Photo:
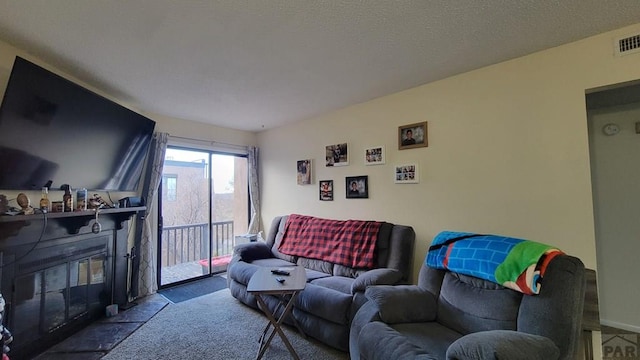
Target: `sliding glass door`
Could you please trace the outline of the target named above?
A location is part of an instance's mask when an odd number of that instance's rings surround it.
[[[162,288],[225,271],[231,256],[236,237],[247,232],[249,217],[247,157],[238,155],[169,146],[165,156],[159,199],[158,260],[158,286]]]

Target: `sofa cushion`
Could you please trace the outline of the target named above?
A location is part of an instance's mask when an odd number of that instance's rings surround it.
[[[306,272],[307,282],[312,282],[313,280],[328,277],[332,276],[328,274],[323,272],[307,269],[305,269]]]
[[[272,254],[276,257],[284,260],[289,262],[296,263],[297,257],[285,254],[282,253],[278,250],[282,241],[284,234],[286,223],[288,216],[283,216],[280,221],[278,226],[278,230],[275,236],[274,243],[271,249]]]
[[[367,286],[376,285],[393,285],[399,282],[402,278],[402,274],[399,270],[386,268],[376,269],[370,270],[359,275],[353,282],[351,290],[351,294],[361,291],[365,291]]]
[[[294,264],[289,262],[278,258],[270,258],[268,259],[261,259],[253,261],[252,264],[264,267],[279,267],[292,266],[296,264]]]
[[[351,290],[354,279],[349,277],[334,276],[330,276],[324,278],[316,279],[311,282],[312,284],[321,286],[339,291],[346,294],[351,294]]]
[[[406,337],[406,339],[420,348],[425,350],[432,356],[437,359],[446,359],[445,355],[447,350],[450,345],[462,336],[462,335],[436,322],[418,322],[416,323],[405,323],[388,325],[394,330]]]
[[[240,261],[232,264],[228,269],[227,276],[237,282],[246,286],[249,282],[250,279],[253,275],[259,268],[259,267],[253,264]]]
[[[375,360],[376,359],[397,359],[434,360],[443,359],[443,357],[434,356],[432,348],[419,346],[415,343],[405,333],[376,320],[365,325],[362,329],[358,341],[359,358]],[[420,333],[419,329],[410,329],[412,333]]]
[[[297,260],[297,264],[302,266],[308,269],[322,272],[331,275],[333,268],[333,264],[325,261],[307,258],[299,257]]]
[[[362,273],[366,272],[368,270],[364,269],[356,269],[346,266],[338,264],[334,264],[333,267],[333,275],[340,276],[355,278]]]
[[[514,331],[498,330],[473,333],[462,337],[451,344],[446,353],[447,359],[491,360],[508,359],[537,360],[554,360],[559,358],[560,352],[557,346],[548,338],[541,336]]]
[[[336,290],[321,286],[309,283],[302,292],[300,292],[295,302],[295,307],[303,311],[338,324],[348,324],[350,319],[348,317],[352,296]]]
[[[414,285],[400,285],[394,286],[384,285],[368,287],[364,293],[368,299],[377,306],[380,319],[386,323],[393,324],[397,323],[418,322],[427,322],[436,320],[437,305],[435,296],[431,293]]]
[[[480,331],[504,329],[509,330],[516,330],[519,307],[523,294],[514,291],[492,282],[473,277],[455,273],[447,272],[444,277],[438,303],[438,316],[437,321],[463,334]]]
[[[251,262],[257,259],[262,259],[271,258],[272,254],[271,250],[265,243],[257,242],[249,242],[251,243],[239,244],[234,248],[234,253],[240,256],[241,260],[247,262]]]

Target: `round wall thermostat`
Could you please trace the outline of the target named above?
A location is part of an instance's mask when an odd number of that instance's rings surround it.
[[[615,135],[619,133],[620,129],[618,125],[613,123],[605,124],[602,130],[604,134],[608,136]]]

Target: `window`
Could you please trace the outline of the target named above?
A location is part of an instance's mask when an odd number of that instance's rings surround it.
[[[164,174],[162,182],[163,183],[163,187],[162,191],[163,199],[167,201],[176,201],[177,197],[177,175],[171,174]]]

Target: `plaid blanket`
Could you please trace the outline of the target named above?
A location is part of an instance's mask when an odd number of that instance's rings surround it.
[[[321,260],[356,268],[363,268],[370,269],[375,267],[375,250],[377,237],[382,223],[373,221],[343,220],[331,220],[293,214],[288,217],[285,227],[284,235],[279,247],[279,251],[285,254]]]

